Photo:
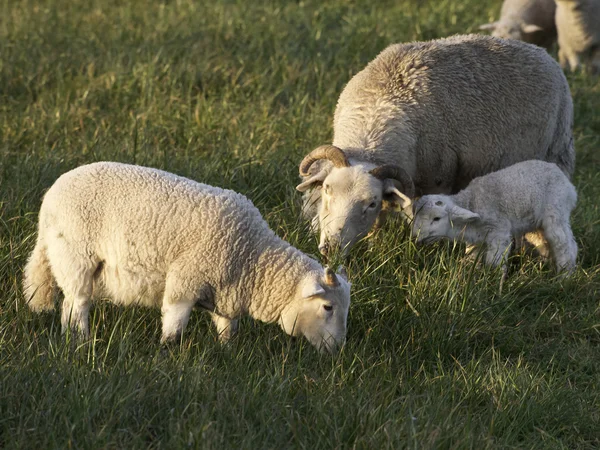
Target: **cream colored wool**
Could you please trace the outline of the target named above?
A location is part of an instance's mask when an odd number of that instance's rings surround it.
[[[212,310],[214,322],[225,341],[237,328],[237,318],[245,314],[265,322],[279,322],[288,333],[303,334],[318,348],[331,349],[344,340],[350,296],[349,283],[334,274],[328,277],[320,264],[276,236],[250,201],[241,194],[202,184],[160,170],[111,162],[101,162],[80,167],[62,175],[46,193],[40,211],[37,243],[25,269],[24,290],[29,306],[35,311],[53,308],[51,287],[55,281],[63,292],[62,322],[65,329],[70,323],[84,334],[88,334],[88,311],[91,297],[108,296],[114,303],[161,306],[163,315],[163,341],[177,338],[186,326],[192,307],[198,303]]]

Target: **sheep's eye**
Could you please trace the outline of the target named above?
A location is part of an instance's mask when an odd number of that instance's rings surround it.
[[[434,223],[435,222],[440,220],[442,218],[438,217],[434,217],[436,218],[433,218]]]
[[[330,312],[328,311],[332,311],[333,307],[334,306],[328,305],[323,305],[324,310]]]
[[[372,209],[376,208],[377,205],[376,202],[372,202],[369,206],[370,209]]]

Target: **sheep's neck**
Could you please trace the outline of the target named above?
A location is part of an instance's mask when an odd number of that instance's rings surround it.
[[[291,246],[286,247],[270,248],[262,252],[259,257],[254,272],[254,279],[252,293],[247,309],[248,313],[255,319],[270,323],[278,321],[284,308],[295,298],[299,285],[308,272],[318,270],[318,263]]]

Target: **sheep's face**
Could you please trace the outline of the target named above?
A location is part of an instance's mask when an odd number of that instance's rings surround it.
[[[401,209],[411,204],[411,200],[397,189],[392,180],[379,180],[361,165],[341,168],[333,168],[323,181],[321,189],[321,203],[319,211],[319,221],[320,235],[319,250],[324,256],[339,251],[345,256],[351,248],[361,239],[366,236],[373,227],[383,209]]]
[[[319,251],[325,255],[340,250],[344,255],[359,240],[367,234],[374,224],[382,208],[383,190],[383,182],[371,175],[361,167],[349,167],[347,168],[336,168],[325,178],[321,191],[321,204],[319,212],[320,234]]]
[[[311,344],[321,352],[333,353],[345,342],[348,312],[350,303],[350,285],[343,275],[337,275],[328,269],[324,273],[320,274],[313,273],[306,277],[299,286],[296,296],[283,311],[279,322],[284,331],[293,336],[305,336]]]
[[[418,243],[429,243],[449,236],[452,226],[447,207],[447,201],[440,196],[433,195],[421,197],[414,205],[414,214],[411,232],[412,236],[415,237]]]
[[[428,195],[422,197],[413,205],[414,213],[413,222],[411,232],[412,236],[415,237],[418,243],[430,243],[441,239],[445,237],[454,238],[464,229],[465,225],[479,219],[479,215],[456,205],[449,197],[441,195]]]

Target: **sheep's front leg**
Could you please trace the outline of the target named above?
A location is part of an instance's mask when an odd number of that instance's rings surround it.
[[[502,273],[499,291],[502,292],[503,284],[507,276],[507,269],[506,258],[510,253],[512,245],[512,240],[510,235],[501,235],[503,236],[498,236],[486,242],[487,248],[485,259],[486,264],[495,267],[502,265]]]
[[[172,273],[167,275],[161,311],[162,313],[162,332],[161,343],[179,340],[188,322],[192,310],[196,302],[198,289],[192,289],[192,283],[188,282],[175,274]]]
[[[239,323],[237,319],[230,319],[219,315],[215,313],[212,313],[212,320],[216,327],[219,337],[219,341],[223,343],[227,342],[237,333],[238,329]]]

